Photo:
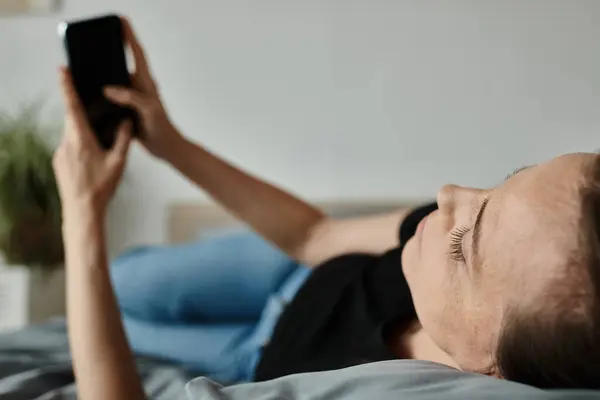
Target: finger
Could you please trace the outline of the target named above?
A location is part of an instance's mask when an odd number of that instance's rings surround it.
[[[147,101],[144,95],[137,91],[136,90],[122,87],[113,86],[109,86],[104,88],[104,93],[107,98],[112,101],[120,105],[127,106],[131,107],[141,112],[146,105],[147,105]]]
[[[125,40],[131,49],[134,57],[136,73],[137,74],[142,77],[143,81],[150,83],[152,82],[149,66],[143,49],[139,41],[136,36],[132,26],[128,19],[124,17],[121,17],[122,24],[124,31]]]
[[[60,67],[60,83],[63,100],[65,107],[65,115],[66,123],[71,125],[73,129],[68,129],[66,133],[76,135],[79,139],[87,141],[93,141],[94,137],[92,136],[85,111],[74,86],[71,74],[66,67]]]
[[[119,127],[117,131],[117,137],[114,145],[111,151],[118,159],[125,159],[127,155],[130,145],[132,137],[132,124],[131,120],[125,120]]]
[[[61,67],[59,71],[60,83],[61,91],[65,108],[66,118],[77,126],[86,124],[85,113],[73,84],[71,75],[67,68]]]

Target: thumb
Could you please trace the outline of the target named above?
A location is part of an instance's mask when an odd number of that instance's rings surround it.
[[[143,94],[133,89],[123,87],[113,86],[109,86],[104,88],[104,95],[111,101],[120,105],[124,106],[128,106],[133,108],[139,110],[143,109],[146,104],[146,99]]]
[[[121,123],[117,131],[116,140],[112,150],[111,151],[117,158],[122,159],[126,158],[130,145],[132,137],[132,123],[129,119]]]

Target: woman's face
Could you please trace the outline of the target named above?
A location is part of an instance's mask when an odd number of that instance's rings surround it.
[[[421,222],[414,237],[406,244],[402,257],[403,269],[411,291],[420,323],[431,339],[464,370],[483,371],[494,367],[493,357],[502,324],[502,319],[507,306],[525,306],[534,302],[550,281],[565,271],[568,255],[576,246],[579,211],[578,186],[582,181],[584,168],[594,160],[595,154],[569,154],[515,173],[499,186],[488,191],[447,185],[438,194],[438,209]]]

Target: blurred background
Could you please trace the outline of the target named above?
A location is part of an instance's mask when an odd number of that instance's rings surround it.
[[[46,98],[45,118],[60,125],[61,115],[56,69],[64,60],[62,45],[57,35],[58,22],[112,12],[129,15],[144,46],[171,117],[185,134],[238,165],[308,199],[415,199],[433,196],[440,185],[448,182],[479,186],[493,186],[515,168],[567,152],[597,150],[600,127],[600,1],[592,0],[253,0],[102,0],[66,0],[47,9],[36,9],[43,1],[0,0],[14,7],[30,4],[35,10],[6,13],[0,18],[0,109],[11,110],[38,97]],[[117,254],[129,246],[164,242],[167,206],[177,201],[200,201],[207,198],[163,163],[153,160],[137,146],[132,152],[125,181],[112,207],[109,223],[111,254]]]

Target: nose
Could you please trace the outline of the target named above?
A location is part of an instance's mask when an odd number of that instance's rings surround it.
[[[454,214],[459,209],[466,207],[471,207],[487,190],[459,186],[450,184],[448,185],[444,185],[439,191],[437,197],[438,206],[441,212],[445,214]]]

